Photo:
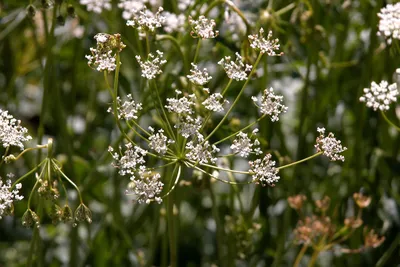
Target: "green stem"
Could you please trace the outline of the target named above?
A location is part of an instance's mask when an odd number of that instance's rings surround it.
[[[47,148],[47,145],[38,145],[35,147],[28,148],[24,150],[16,157],[15,158],[14,160],[18,160],[22,155],[30,151],[38,149]]]
[[[168,128],[171,133],[171,135],[173,138],[173,140],[176,140],[175,134],[168,117],[166,113],[160,96],[156,81],[154,81],[154,84],[157,97],[158,100],[163,114],[165,118]]]
[[[386,122],[393,127],[398,131],[400,132],[400,127],[396,125],[391,121],[389,119],[386,115],[384,111],[381,111],[381,113]]]
[[[61,175],[76,189],[78,193],[80,201],[80,203],[83,203],[83,199],[82,198],[81,193],[77,185],[65,174],[64,173],[54,160],[51,160],[52,163],[55,169],[60,172]]]
[[[174,184],[172,186],[170,189],[162,198],[165,198],[173,191],[177,184],[179,180],[181,173],[181,165],[179,165],[177,174],[175,180]]]
[[[292,3],[275,12],[275,15],[279,16],[282,15],[287,12],[296,7],[296,4],[294,3]]]
[[[318,257],[319,253],[319,251],[317,250],[315,250],[312,255],[312,256],[308,265],[308,267],[310,267],[314,266],[315,263]]]
[[[231,78],[223,90],[222,90],[221,94],[223,97],[229,88],[233,80],[232,78]]]
[[[293,267],[298,267],[308,247],[306,244],[304,244],[298,254],[295,260]]]
[[[303,159],[286,165],[282,166],[281,166],[275,169],[279,170],[296,165],[298,164],[309,160],[323,154],[323,152],[319,152],[315,154]]]
[[[216,145],[225,141],[226,140],[227,140],[235,136],[240,132],[242,132],[246,130],[254,125],[260,121],[268,115],[266,114],[265,114],[259,118],[255,121],[241,129],[230,135],[214,143],[214,145]]]
[[[45,160],[43,161],[38,165],[27,173],[19,178],[12,184],[11,189],[12,190],[15,186],[17,184],[33,173],[42,165],[47,161]]]
[[[160,34],[161,35],[156,35],[156,40],[159,41],[167,40],[171,41],[175,48],[178,52],[181,57],[182,58],[185,71],[185,73],[189,73],[190,69],[188,62],[181,49],[181,47],[177,39],[170,35],[166,35]]]
[[[196,62],[198,57],[201,44],[201,38],[198,38],[197,47],[196,45],[195,55],[193,61],[194,65]]]
[[[204,140],[205,141],[207,141],[219,128],[227,118],[228,116],[232,111],[235,106],[239,100],[244,91],[244,90],[251,78],[251,77],[256,70],[257,68],[257,66],[261,59],[263,55],[263,53],[260,53],[248,77],[239,93],[229,109],[219,123],[214,129]]]

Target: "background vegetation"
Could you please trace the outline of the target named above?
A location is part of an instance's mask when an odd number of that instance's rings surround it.
[[[386,123],[378,112],[374,112],[358,101],[363,89],[373,81],[396,82],[395,70],[400,67],[398,40],[389,46],[377,35],[378,11],[390,1],[344,1],[326,0],[234,1],[250,22],[249,33],[256,33],[260,27],[272,30],[279,39],[284,56],[264,59],[245,93],[249,96],[271,86],[284,95],[289,111],[276,123],[265,121],[259,124],[262,146],[274,152],[281,163],[303,158],[313,154],[317,126],[323,125],[347,146],[345,163],[334,163],[323,157],[281,171],[281,179],[275,187],[262,187],[254,185],[234,186],[213,182],[209,178],[197,179],[189,172],[184,174],[184,180],[192,183],[188,186],[180,184],[164,204],[139,205],[123,194],[129,180],[118,175],[110,164],[112,160],[106,148],[121,141],[112,115],[107,112],[110,100],[102,74],[89,68],[85,56],[95,44],[93,37],[97,32],[120,33],[127,47],[121,54],[120,91],[141,96],[140,69],[134,57],[145,48],[145,43],[137,40],[137,30],[127,27],[115,0],[112,9],[98,14],[88,11],[77,1],[66,1],[60,6],[42,8],[40,1],[35,1],[36,14],[32,19],[27,14],[28,1],[4,0],[0,5],[0,107],[8,110],[28,128],[36,143],[45,143],[48,137],[54,137],[56,157],[64,163],[64,171],[80,188],[85,202],[93,212],[92,224],[81,223],[76,228],[69,224],[53,224],[44,209],[50,209],[37,198],[33,199],[35,206],[40,206],[41,225],[40,229],[25,229],[20,220],[26,208],[26,201],[35,179],[25,180],[23,187],[24,200],[15,204],[14,216],[0,219],[0,266],[24,266],[29,263],[35,266],[166,266],[170,260],[169,248],[176,248],[178,266],[292,266],[301,247],[295,244],[293,232],[300,216],[286,204],[288,196],[303,194],[311,201],[327,195],[332,199],[329,214],[340,224],[356,208],[352,196],[354,192],[365,191],[373,200],[363,214],[363,222],[387,238],[380,247],[355,254],[345,254],[336,249],[321,254],[316,264],[322,266],[400,266],[400,220],[399,216],[400,190],[400,135]],[[235,40],[229,28],[221,29],[220,36],[205,43],[200,52],[198,62],[215,66],[210,88],[222,88],[229,80],[216,62],[223,57],[241,50],[249,63],[255,60],[246,48],[246,32],[237,32],[243,42]],[[184,73],[181,66],[192,59],[197,41],[189,35],[190,30],[188,24],[186,32],[174,34],[184,54],[183,58],[176,53],[168,53],[162,90],[166,96],[173,83],[180,85]],[[35,166],[38,155],[31,152],[15,163],[1,166],[0,177],[12,172],[19,177]],[[233,116],[243,125],[256,116],[256,109],[249,109],[250,100],[242,99]],[[223,23],[225,4],[221,1],[210,13],[220,28]],[[350,248],[357,248],[363,244],[362,227],[344,244]],[[387,114],[394,122],[399,123],[400,105],[393,104]],[[166,52],[174,49],[169,41],[153,41]],[[164,2],[163,9],[176,12],[176,0]],[[166,227],[169,219],[173,221],[175,238],[171,240]],[[167,201],[175,202],[173,219],[167,216]],[[77,197],[71,188],[68,196],[72,207],[77,206]],[[67,4],[74,6],[76,17],[67,16]],[[232,83],[232,94],[237,93],[243,83]],[[306,266],[311,254],[310,249],[301,263]],[[197,0],[196,11],[208,1]],[[311,212],[311,204],[305,207]]]

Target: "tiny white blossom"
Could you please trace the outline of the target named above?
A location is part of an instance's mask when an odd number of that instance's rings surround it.
[[[327,156],[331,161],[335,161],[339,160],[343,161],[345,160],[344,156],[339,154],[347,150],[347,148],[342,146],[341,141],[336,139],[334,136],[334,134],[330,132],[326,137],[324,136],[325,132],[325,128],[317,128],[317,132],[318,131],[320,135],[317,137],[315,147],[317,150],[317,152],[323,152],[323,155]]]
[[[193,83],[197,85],[203,85],[209,82],[212,78],[208,73],[206,68],[203,69],[203,71],[199,69],[197,65],[193,63],[191,63],[192,67],[190,71],[191,73],[191,75],[187,75],[187,78]]]
[[[193,114],[192,106],[196,105],[195,104],[194,100],[197,98],[194,96],[196,95],[192,94],[187,97],[184,96],[178,99],[176,98],[167,98],[168,105],[164,106],[168,109],[169,112],[174,112],[180,114]]]
[[[80,4],[83,5],[85,5],[88,11],[92,11],[99,14],[101,13],[103,9],[110,10],[111,10],[111,0],[80,0]]]
[[[399,94],[396,83],[389,85],[387,81],[381,81],[380,84],[373,82],[371,84],[371,88],[364,88],[364,94],[359,100],[366,103],[367,107],[373,108],[376,112],[377,109],[384,111],[389,110],[389,106],[392,102],[396,102]]]
[[[197,136],[202,125],[202,121],[201,117],[197,117],[196,120],[189,116],[182,116],[184,117],[180,117],[179,122],[173,127],[178,129],[178,131],[183,137],[188,138],[191,136]]]
[[[250,169],[249,171],[252,175],[253,182],[257,184],[262,184],[260,185],[265,186],[267,184],[271,186],[274,186],[274,182],[275,183],[281,178],[277,175],[279,170],[275,168],[276,161],[271,160],[272,156],[271,154],[266,154],[264,158],[262,159],[258,159],[254,161],[249,161]]]
[[[11,180],[9,179],[4,182],[3,181],[1,177],[0,178],[0,218],[1,220],[4,215],[9,215],[12,208],[13,202],[17,200],[22,200],[23,196],[19,195],[19,191],[22,187],[23,186],[19,183],[16,185],[14,190],[11,190]],[[7,176],[11,177],[10,175]]]
[[[264,114],[271,116],[271,120],[272,122],[280,120],[278,116],[283,112],[286,112],[288,108],[282,104],[283,100],[283,96],[279,95],[275,95],[273,88],[272,87],[268,89],[265,89],[261,99],[257,99],[259,98],[253,96],[252,99],[256,105],[258,107],[259,107],[261,113]],[[261,105],[257,104],[261,102]]]
[[[184,26],[186,18],[184,14],[180,14],[178,15],[166,11],[166,12],[162,13],[165,18],[163,25],[164,30],[168,33],[179,32],[184,32],[185,29]]]
[[[140,205],[144,203],[149,204],[153,201],[155,201],[160,204],[163,200],[158,196],[162,191],[164,185],[161,180],[161,176],[159,173],[155,173],[150,171],[140,170],[138,177],[132,176],[131,179],[132,182],[130,183],[127,191],[125,192],[128,194],[132,193],[137,196],[137,200]]]
[[[213,94],[212,94],[204,101],[202,103],[205,107],[207,109],[216,112],[220,112],[224,110],[223,104],[229,103],[229,102],[223,98],[223,96],[219,93],[215,93]]]
[[[86,59],[88,59],[88,64],[89,66],[93,66],[97,69],[96,70],[101,72],[104,71],[108,71],[110,72],[115,70],[116,66],[116,60],[115,55],[112,54],[112,51],[108,51],[107,53],[97,53],[97,49],[90,48],[90,51],[96,56],[89,55],[85,55]]]
[[[210,162],[214,164],[217,160],[217,158],[213,156],[213,153],[217,153],[221,150],[214,145],[210,145],[208,141],[204,141],[204,139],[202,135],[198,135],[198,139],[197,142],[193,141],[191,141],[186,144],[186,148],[188,151],[186,155],[186,157],[190,160],[201,163],[205,164]]]
[[[211,19],[207,19],[205,16],[201,15],[202,16],[199,16],[198,20],[194,20],[190,15],[189,18],[189,24],[191,25],[192,29],[191,33],[192,37],[196,38],[199,37],[203,39],[215,38],[219,35],[219,31],[213,29],[217,26],[216,25],[215,20]]]
[[[123,176],[126,175],[130,175],[134,174],[134,172],[142,167],[146,162],[144,158],[147,154],[148,152],[145,150],[137,146],[134,146],[130,143],[129,143],[125,145],[126,149],[121,157],[116,153],[113,153],[113,150],[109,148],[109,152],[111,153],[113,157],[116,162],[112,165],[115,167],[119,169],[119,174]]]
[[[28,130],[20,125],[21,121],[16,119],[5,110],[4,111],[0,109],[0,141],[1,145],[5,148],[12,146],[16,146],[23,150],[25,145],[22,143],[30,140],[33,138],[28,134]]]
[[[127,26],[131,26],[138,29],[140,31],[147,31],[154,32],[156,28],[158,28],[162,27],[162,26],[165,21],[165,17],[162,15],[163,9],[161,6],[155,14],[146,8],[139,10],[138,14],[133,15],[131,20],[128,20],[126,24]]]
[[[157,153],[164,154],[166,153],[168,144],[174,143],[174,141],[167,138],[168,137],[164,135],[164,130],[160,129],[157,133],[154,134],[154,130],[153,128],[149,127],[150,131],[153,132],[153,134],[148,138],[150,142],[149,141],[149,146],[150,148],[155,150]]]
[[[127,98],[128,100],[122,103],[120,97],[117,97],[118,109],[117,107],[118,113],[118,117],[119,119],[124,118],[122,119],[129,120],[136,119],[138,118],[137,114],[141,109],[142,111],[142,104],[140,103],[136,103],[133,99],[132,95],[128,93]]]
[[[223,67],[228,77],[237,81],[246,80],[248,76],[247,77],[247,72],[251,71],[252,67],[251,65],[245,64],[243,63],[242,58],[239,53],[236,53],[236,60],[232,61],[230,56],[226,56],[217,63]]]
[[[233,141],[233,143],[230,147],[233,151],[235,154],[239,154],[242,157],[248,157],[248,156],[252,151],[253,144],[251,140],[246,133],[240,132],[237,134],[237,138]]]
[[[150,79],[154,79],[157,75],[162,73],[161,66],[165,64],[167,61],[162,59],[163,55],[163,53],[158,50],[156,51],[157,55],[156,56],[151,53],[148,56],[148,60],[144,61],[141,60],[141,56],[137,54],[136,58],[141,68],[142,72],[142,77],[144,77],[150,80]]]
[[[128,20],[135,16],[141,10],[145,8],[145,3],[149,2],[146,0],[120,0],[119,4],[118,2],[118,7],[122,9],[123,9],[122,15],[123,19]]]
[[[261,53],[265,53],[269,56],[280,56],[284,54],[281,52],[277,54],[276,51],[280,49],[279,40],[278,38],[271,40],[272,35],[272,31],[269,31],[269,32],[266,40],[263,36],[264,32],[263,28],[260,28],[259,33],[260,34],[249,35],[248,37],[250,42],[250,46],[254,49],[258,49]]]
[[[395,39],[399,39],[400,41],[400,1],[399,3],[393,4],[389,4],[382,8],[378,14],[379,19],[380,17],[379,24],[379,30],[378,35],[383,35],[388,40],[389,44],[392,42],[392,38]]]

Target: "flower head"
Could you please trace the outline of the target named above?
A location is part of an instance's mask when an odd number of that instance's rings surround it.
[[[365,227],[364,232],[364,246],[367,248],[376,248],[380,246],[385,240],[385,237],[383,236],[379,237],[372,228],[369,232]]]
[[[259,98],[253,96],[252,99],[256,105],[257,106],[259,107],[261,113],[267,115],[271,116],[271,120],[272,122],[277,121],[279,120],[279,116],[281,112],[282,113],[286,112],[288,108],[284,105],[282,104],[283,100],[283,96],[279,95],[275,95],[274,90],[272,87],[268,89],[265,89],[261,99],[257,99]]]
[[[92,11],[99,14],[101,13],[103,9],[110,10],[111,10],[111,0],[80,0],[80,4],[83,5],[85,5],[88,11]]]
[[[325,130],[325,128],[317,128],[317,131],[321,134],[317,137],[315,147],[317,150],[317,152],[321,152],[326,156],[332,161],[336,161],[339,160],[343,161],[345,160],[344,156],[339,154],[347,150],[347,148],[342,146],[341,141],[335,138],[333,133],[329,133],[326,137],[324,136]]]
[[[215,20],[211,19],[208,19],[203,15],[198,18],[198,20],[194,20],[190,15],[189,18],[189,24],[191,25],[192,29],[191,33],[192,37],[197,38],[199,37],[203,39],[215,38],[219,35],[219,31],[215,30],[214,29],[216,25]]]
[[[155,14],[150,11],[146,8],[144,6],[144,8],[140,10],[132,16],[132,19],[127,21],[126,25],[131,26],[138,29],[140,31],[147,31],[154,32],[156,28],[158,28],[162,27],[162,26],[165,21],[165,17],[162,15],[163,9],[161,6]]]
[[[250,35],[248,36],[250,43],[250,45],[252,48],[260,50],[261,53],[265,53],[269,56],[279,56],[283,55],[283,52],[277,53],[279,54],[275,53],[280,49],[279,39],[275,39],[271,40],[272,35],[272,31],[269,31],[269,32],[266,40],[263,36],[264,32],[263,28],[260,28],[259,33],[259,34]]]
[[[305,195],[301,194],[297,195],[296,195],[288,197],[288,202],[290,207],[296,210],[301,210],[301,207],[302,209],[304,201],[308,198]]]
[[[142,77],[144,77],[150,80],[150,79],[154,79],[157,75],[162,73],[161,66],[164,65],[167,61],[162,59],[163,55],[163,53],[158,50],[155,52],[158,54],[154,55],[151,52],[148,56],[148,60],[144,61],[143,62],[140,55],[136,55],[136,60],[137,60],[142,70]]]
[[[122,15],[123,19],[128,20],[135,16],[141,10],[145,8],[145,3],[148,1],[146,0],[120,0],[119,4],[118,2],[118,7],[122,9],[123,9]]]
[[[124,118],[122,119],[129,120],[136,119],[138,118],[137,114],[141,109],[142,111],[142,104],[140,103],[136,103],[133,99],[132,95],[130,94],[126,96],[128,100],[127,100],[121,104],[122,101],[121,101],[120,97],[117,97],[118,109],[117,107],[118,113],[118,117],[119,119]]]
[[[96,48],[90,48],[91,54],[85,56],[88,61],[88,65],[92,68],[98,71],[108,71],[110,72],[115,70],[116,66],[116,52],[120,52],[125,46],[121,40],[120,34],[115,34],[99,33],[94,36],[94,38],[97,42]]]
[[[202,121],[201,117],[193,118],[190,116],[181,116],[177,124],[174,125],[174,128],[177,128],[179,133],[183,136],[183,137],[188,138],[191,136],[197,136],[202,125]]]
[[[396,83],[389,85],[387,81],[381,81],[380,84],[373,82],[371,84],[371,88],[364,88],[364,94],[359,100],[366,103],[367,107],[373,108],[376,112],[377,109],[383,111],[389,110],[389,106],[392,102],[396,102],[397,98],[399,94]]]
[[[28,135],[28,130],[24,127],[20,126],[21,121],[16,119],[5,110],[4,111],[0,109],[0,142],[5,149],[11,146],[16,146],[23,150],[25,145],[22,143],[32,139],[32,137]]]
[[[13,209],[13,202],[17,200],[22,200],[23,198],[24,197],[19,195],[19,190],[23,187],[20,183],[16,185],[14,190],[11,190],[11,180],[9,179],[5,181],[5,184],[3,181],[0,176],[0,219],[2,219],[2,216],[11,214],[11,213]],[[7,176],[12,177],[12,174]]]
[[[382,8],[378,14],[379,19],[380,17],[379,24],[379,30],[378,35],[383,35],[388,41],[390,43],[392,42],[392,38],[400,40],[400,3],[395,3],[397,4],[389,4]]]
[[[252,151],[253,144],[251,140],[246,133],[240,132],[239,132],[234,140],[232,145],[229,147],[232,149],[233,153],[238,154],[242,157],[248,157],[249,155]]]
[[[205,107],[207,109],[216,112],[220,112],[224,110],[223,104],[229,103],[229,102],[223,98],[223,96],[219,93],[215,93],[213,94],[212,94],[204,101],[202,103]]]
[[[162,199],[158,196],[162,191],[164,185],[161,180],[161,176],[159,173],[155,173],[150,171],[140,170],[137,176],[139,177],[133,176],[131,177],[131,181],[126,192],[128,194],[132,193],[136,195],[138,203],[141,204],[145,203],[148,204],[155,200],[158,204],[162,202]]]
[[[187,78],[193,83],[197,85],[203,85],[209,82],[212,78],[208,73],[206,68],[205,68],[202,70],[198,69],[198,67],[196,64],[192,63],[191,62],[192,67],[190,71],[191,73],[191,75],[187,75]]]
[[[272,156],[271,154],[266,154],[263,159],[258,159],[254,161],[249,161],[250,168],[249,171],[252,175],[253,181],[254,183],[259,184],[261,183],[262,186],[269,185],[273,186],[280,178],[277,174],[278,174],[279,170],[275,168],[276,161],[271,160]]]
[[[166,153],[168,144],[174,143],[174,141],[167,138],[164,134],[164,130],[160,129],[157,133],[154,133],[154,129],[150,127],[149,128],[150,130],[153,134],[148,138],[150,142],[149,141],[149,146],[150,148],[155,150],[157,153],[164,154]]]
[[[195,105],[194,99],[195,101],[196,97],[194,96],[196,95],[192,94],[188,96],[189,97],[184,96],[180,98],[167,98],[168,105],[164,106],[168,109],[169,112],[174,112],[178,114],[193,114],[194,112],[191,107]],[[177,95],[180,95],[181,93],[180,91],[176,90]]]
[[[214,164],[217,160],[217,158],[213,156],[213,153],[219,152],[219,148],[218,148],[214,145],[210,145],[208,141],[204,141],[204,139],[202,135],[198,135],[198,138],[197,142],[193,141],[191,141],[186,144],[186,148],[188,151],[186,155],[187,158],[192,161],[201,163],[205,164],[210,162]]]
[[[119,154],[115,153],[112,147],[109,147],[109,151],[116,162],[112,165],[119,169],[119,174],[123,176],[126,175],[131,175],[135,173],[139,169],[144,166],[146,162],[144,158],[147,155],[148,151],[143,149],[138,146],[133,146],[131,142],[125,145],[126,149],[121,156]]]
[[[231,60],[231,56],[226,56],[217,63],[223,67],[228,77],[237,81],[246,80],[247,78],[247,72],[251,71],[252,67],[251,65],[245,64],[243,63],[242,58],[239,53],[236,53],[236,59],[235,61]]]

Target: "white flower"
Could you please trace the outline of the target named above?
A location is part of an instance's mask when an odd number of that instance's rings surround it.
[[[123,9],[122,15],[123,19],[128,20],[135,16],[141,10],[145,8],[145,3],[149,2],[146,0],[120,0],[119,4],[118,2],[118,7],[122,9]]]
[[[24,148],[23,142],[31,140],[33,138],[28,134],[28,130],[24,127],[20,126],[21,121],[16,119],[5,110],[4,111],[0,109],[0,142],[5,149],[11,146],[16,146],[23,150]]]
[[[11,185],[12,187],[11,181],[10,179],[6,180],[4,184],[1,177],[0,178],[0,218],[1,220],[4,215],[9,215],[12,208],[13,202],[17,200],[22,200],[23,198],[24,197],[19,195],[19,191],[22,187],[21,183],[16,184],[15,189],[11,191]],[[10,177],[13,175],[7,175]]]
[[[238,154],[242,157],[248,157],[248,156],[252,151],[253,144],[247,134],[242,132],[240,132],[237,134],[237,138],[233,141],[233,143],[230,147],[233,151],[236,154]],[[259,143],[257,139],[256,141],[257,141],[256,145]]]
[[[94,56],[90,55],[85,55],[86,59],[88,59],[88,64],[89,66],[94,68],[98,71],[102,72],[103,71],[108,71],[110,72],[115,70],[116,66],[116,60],[115,55],[112,54],[112,51],[108,51],[107,53],[97,53],[97,50],[93,48],[90,48],[90,50]]]
[[[149,141],[149,146],[150,148],[155,150],[156,152],[161,154],[165,154],[167,150],[167,145],[173,143],[174,143],[174,141],[169,139],[163,134],[164,132],[165,131],[161,129],[155,134],[154,134],[154,129],[150,127],[149,128],[152,133],[153,131],[153,134],[148,138],[150,142]]]
[[[327,156],[331,161],[335,161],[339,160],[343,161],[345,160],[344,156],[339,154],[347,150],[347,148],[342,146],[341,141],[335,138],[333,133],[329,133],[326,137],[324,136],[325,130],[325,128],[317,128],[317,131],[321,134],[317,137],[315,147],[317,150],[317,152],[323,152],[323,155]]]
[[[252,174],[252,178],[254,183],[263,185],[264,186],[267,184],[272,186],[281,178],[277,175],[279,170],[275,168],[275,161],[270,160],[272,158],[271,154],[266,154],[264,158],[262,159],[258,159],[254,161],[249,161],[250,168],[249,172]]]
[[[144,61],[141,60],[141,56],[137,54],[136,58],[141,68],[142,72],[142,77],[144,77],[150,80],[150,79],[154,79],[157,75],[162,73],[161,66],[165,64],[167,62],[166,60],[162,60],[163,54],[163,53],[158,50],[156,51],[157,55],[155,57],[151,52],[148,56],[148,60]]]
[[[179,0],[178,3],[178,9],[181,11],[186,11],[188,8],[190,6],[196,2],[193,0]]]
[[[215,20],[211,19],[207,19],[205,16],[201,15],[198,19],[199,20],[194,20],[190,15],[189,18],[189,24],[191,25],[192,29],[191,35],[195,38],[199,37],[205,39],[214,38],[218,36],[219,32],[220,31],[214,30],[214,29],[216,25]]]
[[[117,102],[119,106],[117,109],[118,109],[118,117],[119,119],[124,118],[122,119],[129,120],[136,119],[138,118],[136,114],[141,110],[142,110],[142,104],[140,103],[136,103],[133,99],[132,95],[130,94],[128,95],[127,96],[128,100],[121,104],[121,100],[118,96],[117,98]]]
[[[237,81],[246,80],[247,78],[247,72],[251,71],[252,67],[251,65],[245,64],[243,63],[242,58],[239,53],[236,53],[236,60],[232,61],[230,56],[226,56],[217,63],[223,67],[228,77]]]
[[[191,136],[197,136],[202,125],[202,121],[201,117],[197,117],[196,120],[189,116],[182,116],[184,117],[180,117],[179,122],[173,127],[178,129],[178,131],[183,137],[188,138]]]
[[[392,38],[400,40],[400,3],[395,3],[397,4],[389,4],[381,9],[379,13],[378,14],[379,19],[380,17],[379,24],[379,30],[378,35],[384,35],[384,37],[388,39],[389,45],[392,41]]]
[[[204,102],[201,103],[205,106],[206,109],[216,112],[220,112],[224,110],[223,104],[224,105],[225,103],[229,103],[228,101],[224,99],[222,95],[219,93],[213,93],[215,94],[211,94]]]
[[[248,36],[250,43],[250,45],[252,48],[260,50],[261,53],[265,53],[270,56],[280,56],[284,54],[282,52],[277,54],[276,52],[280,47],[279,43],[279,39],[275,39],[271,40],[272,35],[272,31],[269,31],[269,32],[266,40],[263,36],[264,32],[263,28],[260,28],[259,33],[259,34],[250,35]]]
[[[165,17],[165,22],[164,20],[163,26],[164,30],[168,33],[179,32],[184,32],[185,29],[184,26],[186,18],[184,14],[180,14],[178,15],[165,11],[167,12],[163,12],[163,16]]]
[[[196,105],[195,104],[194,100],[197,98],[194,96],[196,95],[192,94],[187,97],[184,96],[178,99],[176,98],[167,98],[168,105],[164,106],[168,109],[169,112],[174,112],[178,114],[191,114],[195,111],[192,110],[192,106]],[[177,91],[178,96],[180,93],[180,91]]]
[[[283,100],[283,96],[279,95],[274,95],[274,91],[272,87],[268,89],[265,89],[261,99],[257,99],[259,98],[253,96],[252,99],[256,105],[256,106],[260,108],[260,112],[267,115],[271,116],[271,120],[272,122],[280,120],[279,119],[279,117],[280,113],[285,112],[287,111],[287,107],[282,104]],[[259,107],[258,102],[262,103]]]
[[[80,0],[80,4],[85,5],[88,11],[92,11],[99,14],[101,13],[103,9],[110,10],[111,10],[111,0]]]
[[[219,150],[221,150],[214,145],[210,145],[208,141],[204,141],[204,139],[202,135],[198,135],[198,139],[197,142],[191,141],[186,144],[186,148],[189,152],[185,156],[190,160],[201,163],[205,164],[210,162],[214,164],[217,160],[217,158],[213,156],[213,153],[219,152]]]
[[[131,26],[136,28],[140,31],[147,31],[154,32],[156,28],[160,28],[165,21],[165,17],[160,14],[163,12],[163,8],[159,7],[158,11],[155,14],[145,8],[139,11],[138,14],[134,14],[131,20],[128,20],[126,24],[127,26]]]
[[[134,172],[144,166],[143,166],[146,162],[144,158],[147,154],[148,152],[145,150],[137,146],[134,146],[130,143],[129,143],[125,145],[126,149],[124,152],[123,156],[120,157],[117,153],[113,153],[113,149],[109,146],[109,151],[116,162],[113,165],[114,167],[119,168],[119,174],[123,176],[128,174],[130,175],[134,174]]]
[[[389,85],[387,81],[381,81],[380,84],[373,82],[371,84],[371,88],[364,88],[364,94],[359,100],[366,103],[367,107],[373,108],[376,112],[377,109],[384,111],[389,110],[389,106],[392,102],[396,102],[397,98],[399,94],[396,83]]]
[[[164,185],[161,180],[161,176],[159,173],[155,173],[150,171],[140,170],[138,177],[132,176],[131,179],[132,182],[129,184],[129,188],[126,193],[130,194],[131,192],[137,196],[137,200],[140,205],[144,203],[149,204],[153,201],[155,201],[160,204],[163,200],[158,196],[162,191]]]
[[[203,71],[198,69],[198,66],[193,63],[191,63],[192,67],[190,71],[191,73],[191,75],[187,75],[187,78],[193,83],[197,85],[203,85],[209,82],[212,78],[208,73],[206,68],[203,69]]]

